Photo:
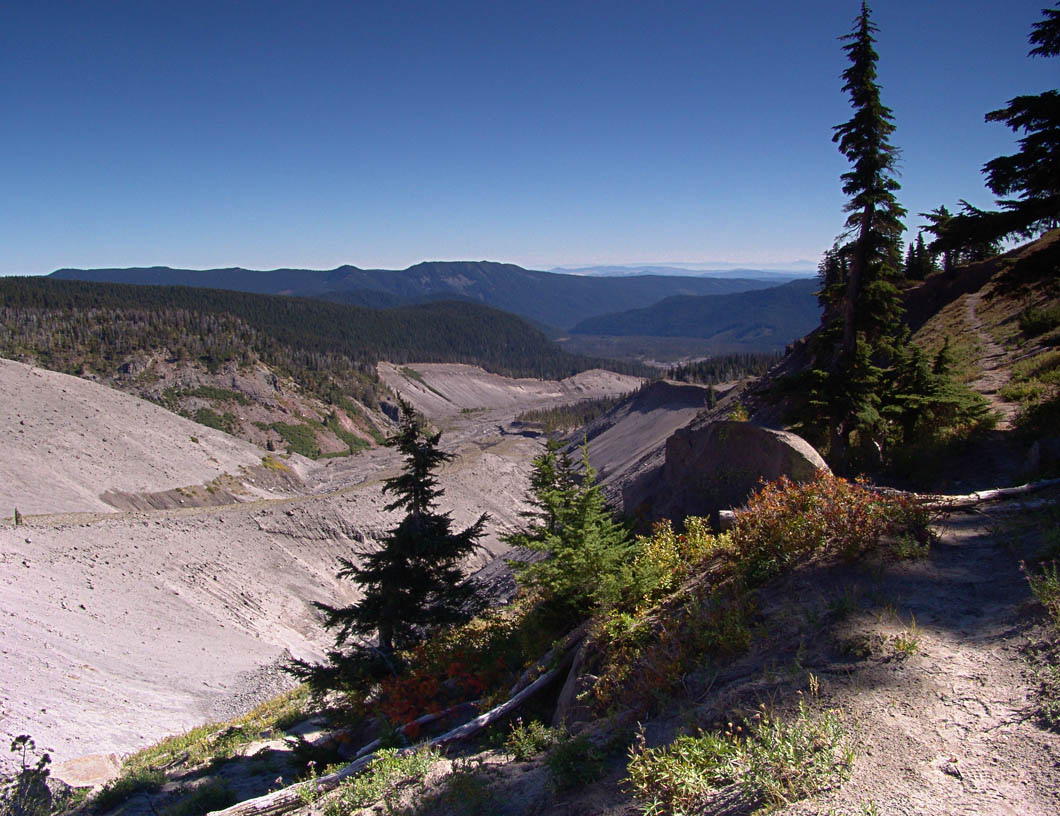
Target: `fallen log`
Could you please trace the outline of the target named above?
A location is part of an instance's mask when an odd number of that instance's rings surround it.
[[[375,758],[377,750],[357,759],[339,771],[289,786],[281,790],[239,803],[225,809],[211,812],[210,816],[273,816],[304,806],[306,799],[333,790],[345,779],[353,776],[368,766]],[[440,747],[469,737],[504,717],[559,676],[573,657],[569,650],[560,663],[540,676],[524,689],[502,704],[463,725],[418,746],[403,749],[397,753],[402,755],[426,748]]]
[[[426,714],[406,724],[399,729],[403,734],[407,734],[410,727],[426,725],[430,723],[446,717],[460,709],[466,707],[477,707],[481,701],[473,701],[469,703],[461,703],[440,712]],[[381,744],[381,739],[377,739],[361,747],[354,756],[355,759],[359,758],[369,752],[374,752]]]
[[[567,634],[558,642],[541,658],[536,663],[524,670],[508,694],[512,697],[528,685],[539,673],[548,669],[556,660],[558,655],[568,652],[584,638],[588,627],[588,620]]]
[[[958,509],[972,506],[990,501],[1028,494],[1060,484],[1060,479],[1048,479],[1011,487],[1005,487],[959,495],[941,495],[927,494],[923,495],[927,507],[931,509]]]

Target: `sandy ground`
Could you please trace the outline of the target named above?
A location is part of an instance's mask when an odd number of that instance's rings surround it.
[[[87,754],[128,752],[212,718],[229,717],[251,705],[263,668],[288,654],[319,658],[332,639],[322,628],[310,602],[348,603],[355,599],[353,584],[335,579],[339,559],[372,546],[376,536],[399,519],[383,510],[382,479],[399,471],[400,459],[390,449],[375,449],[358,456],[297,465],[304,486],[299,495],[242,494],[243,504],[116,513],[98,497],[105,490],[152,492],[198,483],[260,463],[263,450],[129,396],[83,380],[0,360],[0,407],[5,437],[0,468],[0,508],[19,508],[25,517],[20,527],[0,517],[0,743],[26,732],[58,763]],[[483,567],[506,549],[500,537],[520,523],[530,459],[540,450],[541,441],[502,431],[522,407],[628,390],[630,378],[590,373],[566,384],[509,382],[471,367],[443,367],[436,381],[432,366],[416,366],[436,389],[448,391],[457,409],[443,413],[443,446],[459,456],[440,473],[444,508],[451,509],[456,525],[470,524],[484,511],[492,516],[483,549],[466,564],[469,571]],[[472,384],[461,392],[460,380],[467,375]]]
[[[628,393],[640,386],[642,379],[597,369],[581,373],[561,381],[547,381],[532,379],[513,379],[490,373],[473,366],[458,364],[420,364],[403,367],[381,362],[377,368],[379,375],[391,388],[400,393],[419,410],[432,417],[441,418],[469,410],[512,408],[518,412],[532,405],[551,403],[566,403],[592,397]],[[413,370],[424,378],[426,385],[405,374],[403,368]]]

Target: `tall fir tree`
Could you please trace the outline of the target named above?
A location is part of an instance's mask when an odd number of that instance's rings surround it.
[[[900,185],[896,179],[897,148],[888,141],[895,128],[892,111],[881,103],[876,67],[878,56],[874,48],[876,27],[871,21],[869,5],[864,1],[853,31],[842,38],[850,65],[842,74],[853,110],[852,119],[834,128],[833,140],[853,167],[842,175],[843,191],[850,198],[845,208],[849,214],[846,223],[848,269],[844,288],[837,304],[843,327],[841,354],[850,357],[854,354],[857,334],[861,333],[873,347],[894,331],[902,313],[901,302],[896,284],[900,279],[902,220],[906,212],[894,196]]]
[[[830,457],[841,467],[847,460],[850,434],[856,430],[869,437],[879,425],[881,369],[904,342],[907,333],[902,322],[903,309],[898,286],[901,281],[901,239],[905,209],[897,202],[896,164],[899,150],[888,141],[895,129],[891,110],[882,104],[876,70],[875,31],[868,4],[863,2],[853,30],[842,38],[850,65],[841,75],[854,112],[850,119],[834,128],[833,140],[852,165],[841,177],[844,193],[848,196],[846,230],[821,266],[822,287],[820,296],[824,310],[822,331],[818,333],[818,365],[811,403],[819,422],[827,425]]]
[[[999,203],[1008,219],[1001,223],[1026,236],[1060,225],[1060,92],[1054,89],[1037,95],[1019,96],[1009,101],[1005,107],[986,114],[986,122],[1004,122],[1014,132],[1023,134],[1019,141],[1019,151],[1012,155],[995,158],[983,166],[989,188],[1000,197],[1018,195],[1015,199],[1003,199]],[[1029,40],[1033,47],[1028,56],[1055,57],[1060,55],[1060,2],[1054,9],[1042,9],[1043,19],[1033,25]]]
[[[336,607],[323,603],[314,604],[324,613],[326,628],[336,630],[336,649],[328,653],[328,664],[320,666],[296,660],[290,671],[318,688],[340,688],[365,675],[400,669],[398,653],[418,643],[428,629],[468,619],[479,607],[474,586],[463,580],[459,564],[473,551],[484,532],[487,514],[460,532],[453,531],[451,514],[438,512],[438,500],[443,494],[434,472],[454,456],[439,449],[440,432],[428,432],[424,418],[403,400],[399,400],[403,420],[397,433],[387,441],[406,457],[402,474],[385,480],[382,491],[395,497],[385,510],[405,510],[405,517],[382,538],[380,549],[362,556],[359,562],[342,558],[338,577],[352,579],[363,591],[362,599],[347,607]],[[374,635],[378,646],[369,645]]]

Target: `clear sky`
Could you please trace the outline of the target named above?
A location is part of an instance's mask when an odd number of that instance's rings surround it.
[[[36,274],[62,267],[155,265],[330,268],[342,264],[400,268],[425,259],[490,259],[532,267],[677,261],[781,265],[816,260],[843,227],[839,176],[847,167],[831,140],[831,128],[850,116],[839,75],[846,65],[838,37],[851,29],[858,0],[563,2],[352,0],[328,2],[193,0],[7,0],[0,25],[0,274]],[[985,160],[1013,151],[1015,136],[982,116],[1015,95],[1057,87],[1060,62],[1027,57],[1027,34],[1047,0],[875,0],[882,101],[893,109],[903,156],[900,201],[914,214],[961,198],[990,206],[980,169]]]

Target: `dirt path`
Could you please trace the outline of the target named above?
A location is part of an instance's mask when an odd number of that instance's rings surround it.
[[[872,639],[878,653],[855,672],[825,674],[829,705],[838,705],[851,718],[861,746],[853,779],[837,793],[789,811],[793,813],[848,813],[915,814],[1011,814],[1051,816],[1060,812],[1060,735],[1043,730],[1033,718],[1035,678],[1027,659],[1028,646],[1040,635],[1025,578],[1019,570],[1019,546],[1011,534],[1002,532],[1006,519],[1022,511],[1018,502],[994,506],[988,513],[962,513],[945,522],[943,537],[928,559],[894,564],[886,569],[874,589],[874,608],[851,623],[852,631]],[[899,636],[916,643],[907,657],[894,647]],[[870,802],[877,810],[863,810]]]
[[[1011,430],[1018,405],[1004,400],[1000,395],[1001,388],[1008,383],[1011,375],[1008,366],[1008,353],[985,329],[984,324],[978,314],[978,307],[982,295],[981,290],[969,294],[965,301],[965,319],[968,326],[975,332],[981,347],[981,355],[978,362],[982,375],[968,385],[984,396],[990,404],[990,408],[998,412],[1001,418],[997,426],[998,430]]]

